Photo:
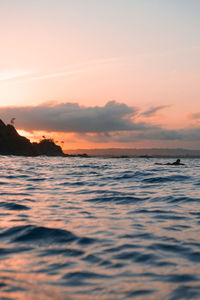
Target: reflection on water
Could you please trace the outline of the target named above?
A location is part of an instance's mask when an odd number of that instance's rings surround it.
[[[0,159],[0,267],[0,299],[147,299],[200,299],[200,240],[199,236],[200,222],[200,198],[199,194],[200,176],[200,160],[184,160],[185,166],[169,166],[155,165],[154,159],[109,159],[87,158],[52,158],[46,157],[34,158],[2,157]]]

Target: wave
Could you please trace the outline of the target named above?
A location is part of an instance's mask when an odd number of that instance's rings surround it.
[[[138,197],[123,195],[125,196],[105,196],[107,195],[99,197],[89,199],[85,200],[89,202],[104,203],[108,203],[112,202],[118,204],[129,204],[139,202],[145,201],[149,200],[149,197]]]
[[[162,177],[160,176],[156,177],[148,178],[143,179],[143,182],[148,183],[160,183],[171,182],[175,182],[179,181],[178,182],[187,180],[191,180],[191,177],[190,176],[180,175],[169,175],[171,176],[166,176]]]
[[[76,235],[71,232],[66,230],[53,228],[41,227],[34,225],[25,225],[23,226],[18,226],[10,228],[0,233],[0,239],[8,239],[9,237],[9,242],[14,243],[38,243],[43,244],[55,242],[53,243],[66,243],[71,242],[77,239]]]
[[[0,207],[1,207],[8,210],[29,210],[30,208],[30,207],[20,204],[12,202],[0,202]]]

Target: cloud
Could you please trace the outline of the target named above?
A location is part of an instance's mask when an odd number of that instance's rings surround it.
[[[194,113],[190,114],[189,118],[190,117],[191,118],[189,119],[198,120],[200,119],[200,112],[196,112],[198,113]]]
[[[150,140],[171,141],[193,141],[200,140],[200,128],[192,128],[176,130],[169,130],[157,127],[158,128],[150,129],[145,131],[133,132],[129,132],[123,133],[123,135],[119,134],[117,140],[120,142],[130,142],[134,140],[135,141]]]
[[[54,73],[51,73],[43,75],[33,76],[27,79],[28,80],[38,80],[47,79],[60,77],[64,77],[78,73],[80,73],[83,71],[79,70],[76,70],[72,71],[66,71]]]
[[[30,75],[29,77],[23,78],[27,81],[38,80],[48,79],[60,77],[64,77],[72,75],[79,73],[82,73],[88,70],[97,68],[98,66],[103,65],[121,62],[123,58],[121,57],[113,57],[109,58],[92,60],[73,65],[67,67],[67,70],[57,71],[58,72],[53,71],[49,73],[45,74],[36,74],[28,72],[21,71],[13,72],[0,73],[0,81],[1,79],[1,75],[4,79],[6,75],[6,79],[2,80],[6,80],[18,77],[23,77],[26,75]]]
[[[152,141],[152,143],[155,141],[170,142],[168,141],[181,142],[188,142],[186,141],[194,142],[200,140],[200,128],[192,129],[171,130],[167,130],[159,127],[155,128],[149,127],[149,129],[134,131],[112,132],[108,134],[106,133],[94,133],[96,134],[84,133],[85,134],[79,133],[76,137],[81,138],[90,142],[99,143],[111,143],[109,142],[120,144],[129,144],[139,142],[148,141]]]
[[[114,101],[110,101],[103,107],[98,106],[92,107],[83,107],[76,103],[62,103],[58,104],[52,103],[45,103],[37,106],[15,107],[0,107],[0,115],[3,119],[9,120],[14,117],[16,118],[16,125],[18,128],[30,131],[35,130],[57,131],[64,132],[69,132],[96,133],[116,131],[126,131],[144,129],[148,126],[140,122],[134,122],[133,120],[137,110],[122,103],[118,103]]]
[[[56,132],[69,133],[69,132],[74,133],[74,137],[80,139],[96,143],[108,143],[129,144],[141,141],[175,141],[191,141],[195,142],[200,140],[200,129],[198,126],[191,128],[186,128],[178,130],[168,130],[158,125],[156,126],[149,123],[140,122],[136,121],[138,116],[138,110],[123,103],[118,103],[114,101],[110,101],[105,106],[88,106],[90,107],[81,106],[76,103],[64,103],[50,102],[35,106],[11,107],[0,107],[0,117],[4,121],[9,122],[12,118],[16,118],[15,122],[16,128],[28,131],[41,131]],[[164,108],[164,106],[157,106],[145,112],[149,115],[157,110]]]
[[[141,113],[141,116],[147,117],[151,117],[157,112],[170,106],[168,105],[159,105],[161,106],[156,106],[152,107],[145,111]]]
[[[15,79],[21,78],[26,76],[30,73],[26,71],[17,70],[13,70],[13,71],[0,72],[0,81],[5,81]]]

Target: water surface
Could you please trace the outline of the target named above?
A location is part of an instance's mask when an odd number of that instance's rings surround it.
[[[200,160],[183,160],[186,166],[169,166],[155,165],[156,159],[141,159],[61,158],[38,157],[34,158],[0,156],[0,299],[60,299],[200,299],[200,180]],[[168,161],[163,159],[158,162]]]

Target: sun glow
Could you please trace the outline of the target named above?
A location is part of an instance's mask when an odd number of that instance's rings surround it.
[[[18,130],[17,129],[18,134],[31,140],[31,142],[35,141],[33,138],[33,137],[32,133],[29,132],[22,129]]]
[[[59,133],[55,132],[39,131],[32,131],[30,132],[22,129],[18,129],[17,132],[20,133],[18,134],[27,138],[32,142],[39,142],[43,139],[53,139],[56,144],[61,146],[62,148],[66,145],[67,148],[74,148],[74,142],[75,134],[73,133]]]

